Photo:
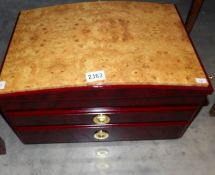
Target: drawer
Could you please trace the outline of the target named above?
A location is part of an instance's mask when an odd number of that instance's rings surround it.
[[[61,98],[57,99],[51,100],[45,98],[37,99],[37,100],[29,98],[29,100],[25,100],[19,97],[16,98],[18,99],[11,99],[1,100],[0,103],[0,108],[4,108],[4,111],[17,110],[21,110],[25,111],[36,110],[59,109],[57,110],[64,109],[85,108],[118,107],[135,107],[139,106],[144,107],[158,106],[156,107],[163,106],[201,106],[207,102],[205,101],[207,101],[205,96],[177,96],[175,97],[155,97],[139,98],[141,97],[133,98],[126,98],[128,97],[123,98],[97,99],[96,98],[92,99],[86,97],[85,99],[75,99],[73,100]]]
[[[193,106],[179,106],[177,107],[162,107],[140,108],[91,108],[75,110],[61,110],[39,111],[7,112],[6,115],[7,119],[11,125],[16,126],[25,126],[48,125],[53,125],[88,124],[103,124],[112,123],[110,124],[119,123],[117,124],[124,123],[136,123],[149,122],[172,121],[191,121],[195,115],[199,107]]]
[[[94,125],[75,125],[53,126],[40,126],[16,127],[14,128],[17,134],[23,143],[29,144],[34,143],[56,143],[71,142],[106,141],[134,140],[147,139],[170,139],[177,138],[182,136],[189,124],[189,122],[158,122],[156,123],[147,123],[119,124],[115,124],[102,126]]]

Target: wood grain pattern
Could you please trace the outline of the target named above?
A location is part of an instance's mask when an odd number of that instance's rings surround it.
[[[198,84],[194,78],[206,78],[185,30],[174,6],[169,4],[148,3],[136,2],[88,2],[84,3],[69,4],[31,10],[22,11],[19,17],[15,31],[5,61],[1,74],[0,79],[6,81],[6,87],[0,93],[36,90],[79,86],[96,85],[100,84],[104,85],[127,84],[195,86],[208,86],[208,83]],[[106,75],[106,80],[90,84],[85,82],[85,72],[104,70]]]

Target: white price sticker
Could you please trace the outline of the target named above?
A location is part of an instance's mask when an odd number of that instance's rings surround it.
[[[196,82],[202,84],[206,84],[207,83],[207,79],[205,78],[195,78]]]
[[[0,89],[4,89],[6,84],[6,81],[0,81]]]
[[[92,82],[96,81],[105,80],[106,79],[104,71],[103,70],[101,71],[90,72],[86,73],[86,81],[88,82]]]

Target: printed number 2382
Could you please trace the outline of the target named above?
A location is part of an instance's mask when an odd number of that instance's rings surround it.
[[[94,79],[100,79],[104,76],[103,75],[102,73],[98,73],[96,74],[90,74],[88,75],[88,79],[91,79],[89,80]]]
[[[86,73],[86,78],[87,82],[97,81],[101,80],[105,80],[105,76],[104,71],[95,71],[97,72],[92,72]]]

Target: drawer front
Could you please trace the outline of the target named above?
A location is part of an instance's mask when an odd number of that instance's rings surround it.
[[[56,126],[45,126],[23,127],[16,127],[14,128],[17,134],[22,141],[27,144],[38,143],[56,143],[71,142],[108,141],[132,140],[153,139],[170,139],[177,138],[183,135],[186,129],[189,124],[188,122],[164,122],[162,123],[152,123],[130,124],[116,124],[104,126],[88,125],[78,125]]]
[[[191,121],[195,115],[198,109],[199,108],[195,106],[187,107],[180,106],[182,107],[165,107],[143,108],[94,108],[78,110],[68,110],[36,111],[14,112],[7,112],[6,116],[10,124],[14,126],[26,126],[47,125],[65,125],[76,124],[74,125],[83,124],[100,124],[133,123],[151,122],[178,121]]]
[[[203,105],[206,101],[206,97],[204,96],[178,96],[176,97],[169,97],[157,98],[159,97],[151,98],[122,98],[116,99],[118,98],[108,99],[91,99],[87,98],[85,99],[65,100],[62,98],[51,100],[50,100],[43,98],[37,100],[31,99],[30,98],[27,102],[21,99],[7,100],[3,101],[3,102],[0,106],[4,111],[15,110],[38,110],[55,109],[59,109],[59,110],[63,109],[84,108],[108,107],[135,107],[139,106],[143,107],[160,106],[177,106],[175,105],[181,106],[185,105],[186,106],[198,106]]]

